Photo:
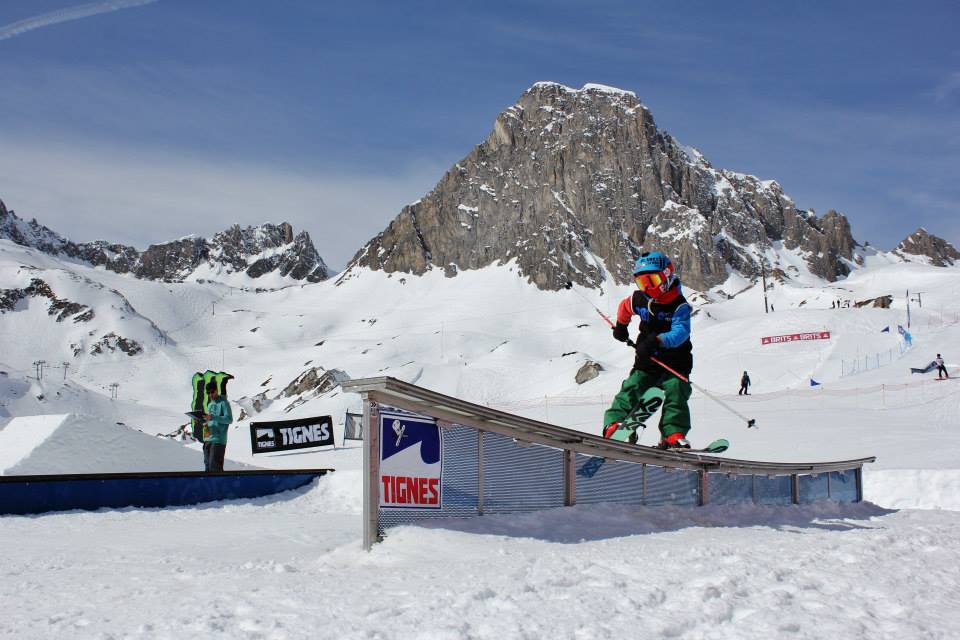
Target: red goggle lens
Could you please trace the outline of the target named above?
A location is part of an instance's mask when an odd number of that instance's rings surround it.
[[[635,279],[639,287],[644,290],[657,288],[661,286],[665,281],[664,277],[659,273],[650,273],[648,274],[640,274],[635,276]]]

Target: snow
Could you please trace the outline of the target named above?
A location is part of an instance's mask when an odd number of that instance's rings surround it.
[[[867,638],[957,637],[960,627],[955,607],[960,554],[954,513],[942,511],[889,511],[871,505],[788,508],[755,507],[684,509],[581,506],[519,516],[497,516],[398,529],[368,554],[355,541],[361,517],[341,507],[349,487],[337,472],[309,489],[278,497],[181,509],[71,513],[0,520],[3,536],[1,597],[6,606],[0,629],[19,637],[368,638],[596,638],[651,637],[708,638],[834,637]]]
[[[123,425],[111,424],[95,417],[65,414],[15,417],[0,431],[0,475],[29,475],[160,471],[203,471],[203,460],[199,447],[192,449],[172,441],[151,436]]]
[[[581,91],[593,91],[597,92],[636,98],[636,94],[632,91],[622,89],[605,85],[593,83],[588,83],[582,87]]]
[[[819,461],[877,455],[864,474],[866,504],[681,508],[584,505],[529,514],[440,521],[396,528],[368,554],[361,549],[361,443],[342,441],[343,412],[360,410],[359,397],[339,391],[283,397],[284,387],[310,367],[345,370],[352,377],[389,375],[444,393],[591,433],[632,362],[632,352],[613,340],[592,304],[611,317],[630,287],[540,291],[517,276],[517,261],[447,277],[437,268],[421,276],[358,270],[338,286],[335,280],[259,293],[214,282],[150,282],[61,261],[0,240],[2,287],[21,286],[35,276],[49,283],[58,297],[88,305],[97,313],[91,323],[55,322],[42,298],[0,315],[0,417],[0,468],[5,472],[153,470],[179,462],[200,469],[197,447],[158,437],[184,424],[192,373],[210,368],[234,373],[229,393],[236,415],[261,394],[266,408],[254,420],[332,415],[337,449],[287,456],[252,455],[247,418],[230,427],[228,461],[271,468],[334,467],[311,487],[267,498],[167,509],[136,509],[0,517],[0,635],[15,637],[382,638],[635,637],[718,638],[959,637],[960,562],[960,383],[908,373],[941,351],[953,368],[960,362],[960,269],[903,262],[877,251],[847,279],[830,284],[803,272],[766,292],[777,311],[764,315],[761,287],[733,273],[726,286],[732,298],[704,291],[694,321],[695,381],[723,402],[759,421],[754,431],[699,392],[691,398],[695,443],[727,436],[733,457],[777,461]],[[841,375],[844,360],[898,349],[897,325],[906,322],[905,291],[923,291],[923,308],[911,305],[914,348],[886,365],[854,376]],[[110,330],[144,342],[142,355],[71,353],[68,343]],[[809,330],[830,330],[831,340],[761,346],[760,337]],[[830,309],[835,298],[861,300],[892,294],[892,308]],[[578,386],[573,376],[587,357],[605,367],[596,379]],[[803,257],[774,246],[768,257],[799,269]],[[755,385],[749,398],[736,396],[740,373],[747,369]],[[71,363],[69,370],[49,369],[37,381],[32,362]],[[656,439],[653,427],[640,435],[642,444]]]
[[[557,88],[563,91],[572,93],[587,92],[595,92],[621,96],[627,96],[636,98],[635,92],[605,85],[594,83],[590,83],[584,84],[582,88],[578,90],[560,83],[549,81],[538,81],[533,84],[531,88]]]

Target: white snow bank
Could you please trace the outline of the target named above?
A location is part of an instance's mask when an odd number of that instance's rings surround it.
[[[11,419],[8,424],[0,433],[0,475],[5,474],[6,470],[15,466],[20,462],[31,455],[35,449],[57,430],[69,416],[67,413],[62,415],[45,415],[21,417]]]
[[[203,471],[202,453],[177,442],[161,439],[121,425],[113,424],[96,417],[68,414],[15,417],[0,433],[0,475],[16,475],[161,471]]]
[[[943,509],[960,511],[960,469],[915,469],[873,470],[868,467],[864,472],[864,499],[882,507],[894,509]]]

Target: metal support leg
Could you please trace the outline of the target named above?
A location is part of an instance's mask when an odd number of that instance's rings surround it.
[[[374,543],[380,541],[379,528],[380,472],[379,468],[380,456],[380,444],[379,405],[364,395],[363,467],[364,484],[363,489],[363,543],[364,549],[369,551]]]
[[[477,507],[478,515],[484,515],[484,439],[485,431],[478,431],[478,476],[477,499]]]
[[[576,495],[575,452],[571,450],[564,450],[564,506],[572,506],[576,504]]]
[[[647,464],[642,464],[641,473],[642,478],[641,488],[642,486],[641,504],[646,505],[647,503]]]

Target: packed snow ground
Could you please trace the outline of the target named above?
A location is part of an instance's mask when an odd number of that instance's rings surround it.
[[[0,591],[5,613],[0,631],[19,638],[619,638],[630,637],[725,638],[958,638],[960,624],[955,605],[960,591],[958,513],[933,510],[888,511],[870,504],[791,507],[630,508],[605,505],[572,507],[519,516],[495,516],[396,529],[369,554],[359,547],[358,472],[335,473],[312,488],[268,499],[177,509],[68,513],[0,519],[3,538]]]
[[[171,637],[349,638],[572,637],[799,638],[958,637],[960,510],[960,384],[908,373],[941,352],[960,374],[960,270],[872,260],[870,267],[839,283],[777,284],[768,294],[777,311],[764,315],[761,292],[749,282],[727,283],[731,299],[702,305],[694,323],[695,382],[761,425],[754,431],[699,392],[692,398],[695,442],[728,436],[733,458],[806,461],[879,456],[865,474],[867,505],[680,509],[580,506],[520,516],[498,516],[397,528],[369,554],[361,550],[359,443],[341,444],[342,414],[361,407],[353,394],[282,396],[285,386],[310,367],[344,370],[353,377],[391,375],[454,396],[591,432],[633,359],[581,295],[611,315],[627,290],[539,292],[505,266],[448,278],[434,272],[420,278],[364,272],[348,280],[260,293],[210,282],[154,283],[63,262],[0,241],[0,288],[25,287],[34,276],[46,280],[58,297],[90,305],[97,313],[92,323],[55,322],[44,299],[30,298],[0,317],[0,422],[22,431],[24,416],[80,414],[68,420],[96,429],[101,445],[87,450],[78,438],[76,456],[112,471],[108,458],[132,443],[126,425],[152,435],[173,433],[184,421],[192,372],[212,368],[235,374],[229,393],[237,414],[260,400],[264,419],[330,414],[338,428],[338,450],[302,455],[265,457],[250,454],[247,418],[230,429],[229,460],[263,466],[337,468],[310,488],[265,499],[164,510],[127,510],[0,518],[0,631],[12,637]],[[41,429],[3,473],[61,473],[70,457],[57,430],[41,438]],[[91,342],[111,331],[144,344],[142,355],[88,354]],[[153,471],[173,464],[153,444],[183,448],[183,465],[200,459],[187,443],[158,438],[139,459]],[[905,290],[923,291],[923,307],[912,305],[913,348],[901,355],[896,325],[906,323]],[[832,340],[761,346],[760,336],[829,330]],[[892,309],[831,309],[835,299],[856,301],[893,294]],[[586,360],[600,362],[605,371],[582,386],[572,378]],[[755,385],[750,398],[735,395],[741,372],[748,369]],[[34,360],[72,364],[33,378]],[[846,364],[862,360],[866,372],[845,376]],[[84,352],[76,358],[69,345],[80,343]],[[657,439],[651,428],[640,441]]]

